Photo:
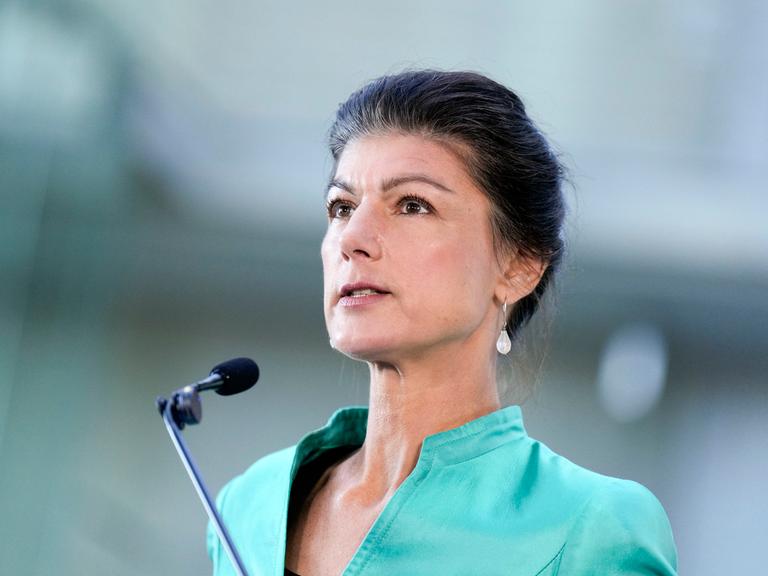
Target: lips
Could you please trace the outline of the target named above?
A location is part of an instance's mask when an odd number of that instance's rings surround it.
[[[348,297],[353,297],[366,296],[376,294],[382,294],[382,292],[372,289],[363,289],[361,290],[355,290],[348,293],[343,296]]]
[[[387,294],[390,292],[382,287],[372,283],[364,282],[358,282],[354,283],[343,285],[339,291],[339,297],[345,297],[372,294]]]
[[[378,285],[366,282],[355,282],[357,283],[346,284],[342,286],[338,293],[339,297],[339,302],[344,305],[352,305],[358,303],[371,302],[391,293],[383,287]]]

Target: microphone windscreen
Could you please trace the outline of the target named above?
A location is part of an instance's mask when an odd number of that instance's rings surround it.
[[[216,388],[217,394],[226,396],[236,394],[251,388],[259,378],[259,369],[256,363],[252,359],[243,357],[231,359],[215,366],[211,371],[211,375],[218,374],[221,378],[223,383]]]

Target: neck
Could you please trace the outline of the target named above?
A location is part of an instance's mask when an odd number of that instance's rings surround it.
[[[468,364],[467,359],[474,355],[461,355],[449,350],[427,360],[423,358],[397,365],[370,363],[371,383],[366,441],[350,463],[352,476],[359,489],[358,494],[370,503],[386,500],[408,476],[416,465],[423,441],[427,436],[454,428],[499,409],[500,405],[495,379],[495,358],[486,358],[475,364]]]

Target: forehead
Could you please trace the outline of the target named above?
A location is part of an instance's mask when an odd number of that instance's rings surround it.
[[[412,134],[386,133],[356,138],[348,143],[338,160],[333,178],[339,179],[357,186],[379,186],[383,180],[408,174],[421,174],[439,179],[445,186],[454,190],[471,190],[482,194],[469,173],[464,157],[464,147],[460,144]]]

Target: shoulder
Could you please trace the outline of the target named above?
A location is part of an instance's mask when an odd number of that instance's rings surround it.
[[[523,443],[511,446],[508,454],[497,454],[496,459],[498,463],[510,462],[519,469],[519,480],[516,484],[516,489],[520,491],[520,497],[539,506],[545,501],[554,500],[557,505],[553,513],[558,516],[565,515],[572,521],[583,514],[589,503],[595,503],[604,498],[642,500],[647,497],[655,500],[652,494],[638,483],[601,474],[578,465],[567,458],[553,451],[545,444],[526,435]]]
[[[338,409],[323,427],[311,431],[304,435],[297,444],[271,453],[259,459],[241,474],[232,479],[222,488],[217,499],[218,510],[225,516],[231,508],[234,513],[242,514],[241,510],[258,505],[263,506],[263,502],[257,502],[259,494],[271,494],[271,500],[275,500],[275,495],[279,494],[287,498],[294,465],[326,449],[342,445],[361,443],[364,437],[367,411],[364,407],[351,406]]]
[[[675,546],[669,521],[661,504],[651,491],[637,482],[603,475],[584,468],[553,452],[541,443],[533,441],[543,476],[549,478],[552,490],[557,491],[562,499],[570,503],[572,516],[561,553],[561,574],[597,573],[609,575],[646,574],[675,575],[677,562]]]
[[[250,466],[241,474],[231,479],[221,490],[217,499],[220,508],[231,500],[246,496],[252,496],[254,488],[271,487],[290,475],[296,447],[292,446],[269,454],[259,459]]]
[[[253,500],[254,494],[258,494],[258,490],[274,488],[278,485],[283,485],[289,480],[296,446],[291,446],[264,456],[252,464],[243,473],[236,476],[224,485],[216,499],[216,504],[221,514],[225,513],[228,508],[236,507],[241,508],[243,499]]]
[[[250,541],[254,540],[265,544],[274,540],[279,531],[285,513],[292,468],[296,447],[292,446],[269,454],[259,459],[241,474],[231,480],[220,490],[216,499],[216,507],[245,562],[248,563],[263,556],[269,559],[270,549],[253,545],[247,546],[237,543],[245,538]],[[218,573],[219,567],[223,570],[229,565],[212,524],[209,522],[207,528],[207,548],[214,565],[214,573]]]

